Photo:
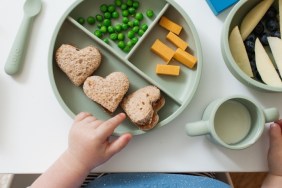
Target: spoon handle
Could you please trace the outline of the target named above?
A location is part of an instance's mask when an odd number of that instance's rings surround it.
[[[5,65],[5,72],[10,75],[13,75],[17,73],[21,68],[24,61],[24,58],[27,46],[28,39],[33,18],[31,17],[24,16],[24,17],[20,26],[17,34],[9,54]]]

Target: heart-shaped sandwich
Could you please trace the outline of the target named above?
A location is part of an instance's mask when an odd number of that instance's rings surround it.
[[[124,73],[118,72],[113,72],[105,78],[103,78],[99,76],[92,76],[87,78],[83,85],[83,89],[85,94],[91,99],[99,104],[107,110],[108,112],[113,113],[116,109],[121,101],[128,90],[129,86],[129,81],[127,77]]]
[[[165,101],[164,97],[161,96],[161,92],[160,91],[157,87],[153,86],[147,86],[145,87],[140,89],[129,95],[124,98],[121,104],[121,106],[128,116],[131,121],[142,130],[146,131],[151,129],[155,127],[159,120],[159,117],[157,113],[164,105]]]
[[[69,78],[76,86],[80,86],[87,78],[88,77],[92,75],[96,69],[100,66],[102,57],[98,49],[93,46],[89,46],[82,49],[78,49],[73,46],[66,44],[62,44],[57,50],[55,55],[56,61],[58,65],[61,69]]]

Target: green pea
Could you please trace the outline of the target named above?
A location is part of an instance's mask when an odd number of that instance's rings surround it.
[[[121,0],[115,0],[115,5],[119,7],[121,6],[122,2]]]
[[[139,26],[140,23],[139,20],[135,20],[137,19],[133,20],[133,26]]]
[[[99,30],[95,30],[94,33],[94,35],[98,37],[99,38],[101,38],[103,35],[101,31]]]
[[[124,49],[126,45],[124,41],[120,41],[118,42],[118,46],[120,49]]]
[[[109,40],[110,39],[106,38],[102,40],[104,41],[104,42],[108,44],[109,44]]]
[[[127,8],[127,6],[124,2],[121,6],[122,11],[123,10],[126,10]]]
[[[127,23],[129,22],[129,18],[127,17],[123,17],[122,19],[122,23],[128,24]]]
[[[116,18],[115,19],[119,18],[119,13],[116,11],[115,10],[112,14],[112,18]]]
[[[78,23],[82,25],[84,25],[85,21],[85,18],[81,17],[78,17],[77,20]]]
[[[122,30],[122,25],[120,24],[118,24],[114,27],[116,32],[121,32]]]
[[[123,50],[123,51],[127,53],[130,52],[131,48],[130,46],[126,45]]]
[[[131,7],[133,5],[133,1],[131,0],[127,0],[126,4],[128,4],[126,5]]]
[[[123,33],[119,33],[117,38],[118,38],[119,41],[123,41],[125,39],[125,35]]]
[[[137,1],[133,1],[132,7],[135,7],[133,8],[138,9],[139,7],[139,2]]]
[[[87,23],[90,25],[94,25],[95,23],[95,18],[93,16],[89,16],[87,19]]]
[[[102,4],[100,7],[100,11],[104,13],[105,12],[108,10],[108,6],[106,4]]]
[[[118,36],[116,33],[112,33],[111,35],[110,33],[110,39],[115,40],[113,41],[117,40]]]
[[[113,13],[116,9],[114,5],[109,5],[108,7],[108,11],[112,13],[112,11]]]
[[[146,14],[148,18],[150,18],[154,17],[154,13],[153,10],[150,9],[146,11]]]
[[[148,25],[146,24],[142,24],[141,28],[144,32],[145,31],[148,29]]]
[[[139,26],[134,26],[132,30],[135,34],[136,33],[139,31]]]
[[[144,32],[145,33],[141,28],[138,32],[139,37],[140,36],[143,36]]]
[[[103,21],[103,25],[109,27],[107,26],[111,26],[111,20],[110,19],[106,19]]]
[[[133,21],[130,21],[126,24],[128,24],[128,26],[132,28],[134,26]]]
[[[129,14],[133,15],[134,14],[136,13],[136,9],[134,7],[130,7],[128,10]]]
[[[105,12],[104,15],[105,20],[106,19],[110,19],[112,14],[109,12]]]
[[[112,26],[108,26],[108,28],[107,29],[109,33],[114,33],[115,32],[115,28]]]
[[[107,33],[107,27],[103,25],[100,29],[101,32],[103,33]]]
[[[131,40],[127,42],[127,46],[132,47],[135,45]]]
[[[129,39],[131,39],[135,37],[135,35],[134,31],[130,30],[130,32],[129,30],[127,35]]]
[[[136,12],[135,19],[140,21],[143,20],[143,14],[141,13],[137,13]]]
[[[139,39],[136,37],[134,37],[130,40],[132,41],[134,45],[138,42]]]
[[[103,16],[99,14],[96,15],[96,19],[98,22],[102,22],[103,20]]]
[[[125,17],[129,16],[129,11],[127,10],[123,10],[122,12],[122,16]]]
[[[128,29],[129,25],[128,27],[128,24],[124,24],[123,22],[122,27],[122,28],[124,31]]]

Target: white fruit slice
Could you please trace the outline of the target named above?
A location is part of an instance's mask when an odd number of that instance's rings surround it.
[[[230,34],[229,39],[229,43],[231,52],[233,57],[235,61],[242,71],[246,73],[249,77],[253,77],[253,74],[248,57],[245,46],[240,33],[238,26],[236,26],[232,31]]]
[[[275,0],[263,0],[253,8],[244,18],[240,26],[241,36],[242,34],[243,41],[246,39],[256,26],[259,22],[270,7],[274,1]]]
[[[275,69],[275,68],[270,59],[267,53],[259,40],[260,39],[256,39],[255,46],[255,56],[257,69],[263,81],[268,85],[275,87],[282,87],[282,82],[278,74]]]
[[[282,40],[280,38],[276,37],[268,37],[267,40],[268,38],[269,45],[271,49],[271,51],[274,57],[274,59],[278,68],[280,74],[282,77]]]
[[[280,31],[282,31],[282,0],[279,0],[279,15],[280,27]]]

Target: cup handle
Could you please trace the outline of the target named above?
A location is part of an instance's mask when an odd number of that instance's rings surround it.
[[[209,133],[208,121],[196,121],[198,122],[194,122],[186,124],[186,133],[190,136],[195,136],[204,135]]]
[[[263,111],[266,121],[266,123],[272,122],[278,120],[279,118],[279,112],[277,108],[266,108],[268,109],[264,109]]]

